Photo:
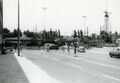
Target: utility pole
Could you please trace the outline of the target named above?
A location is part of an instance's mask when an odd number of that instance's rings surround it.
[[[37,23],[35,26],[35,33],[37,33]]]
[[[44,12],[44,25],[43,38],[44,43],[45,41],[45,35],[46,23],[46,13],[47,7],[44,7],[42,8]]]
[[[20,1],[18,0],[18,56],[20,56]]]
[[[87,38],[89,35],[89,31],[87,26]]]
[[[1,53],[0,54],[3,54],[4,53],[3,44],[3,0],[0,0],[0,49]]]
[[[86,24],[85,19],[86,21],[86,16],[83,16],[83,25],[84,37],[86,34]]]
[[[85,22],[86,16],[83,16],[83,29],[84,39],[83,37],[84,44],[85,46],[86,39],[85,35],[86,37],[86,26]]]

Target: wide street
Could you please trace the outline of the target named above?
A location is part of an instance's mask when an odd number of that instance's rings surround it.
[[[64,53],[62,50],[56,50],[47,52],[46,50],[33,50],[23,49],[21,52],[22,56],[26,57],[29,60],[35,64],[49,75],[49,76],[61,81],[63,83],[120,83],[120,59],[118,58],[111,58],[109,55],[109,50],[113,48],[109,48],[105,47],[103,48],[93,48],[88,50],[87,49],[85,53],[79,53],[77,52],[76,56],[71,49],[70,53],[67,52],[67,49]]]

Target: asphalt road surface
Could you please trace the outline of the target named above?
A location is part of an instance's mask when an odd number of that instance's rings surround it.
[[[64,53],[62,50],[56,50],[47,52],[46,50],[26,50],[28,49],[22,50],[22,55],[31,61],[38,66],[43,70],[50,76],[54,78],[59,80],[64,83],[120,83],[120,59],[118,58],[111,58],[108,54],[110,53],[108,53],[111,48],[107,48],[103,47],[105,48],[95,48],[87,50],[86,51],[85,53],[81,53],[77,52],[76,56],[73,51],[74,50],[70,50],[70,53],[67,52],[67,49]]]

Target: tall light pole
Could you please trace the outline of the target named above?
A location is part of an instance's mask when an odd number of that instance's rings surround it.
[[[85,40],[86,30],[86,26],[85,22],[86,16],[83,16],[83,27],[84,39],[83,40],[85,44],[86,38]]]
[[[44,26],[43,37],[44,35],[43,40],[44,42],[45,40],[45,35],[46,23],[46,13],[47,7],[44,7],[42,8],[44,12]]]
[[[44,7],[42,8],[44,12],[44,30],[46,27],[46,13],[47,7]]]
[[[20,1],[18,0],[18,56],[20,56]]]
[[[83,25],[84,37],[86,34],[86,23],[85,22],[86,16],[83,16]]]
[[[0,0],[0,47],[1,53],[0,54],[2,54],[4,50],[3,49],[3,0]]]

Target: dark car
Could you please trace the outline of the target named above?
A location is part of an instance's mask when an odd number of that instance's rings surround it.
[[[59,45],[52,45],[48,48],[51,50],[58,50],[59,49]]]
[[[120,57],[120,48],[116,48],[114,49],[109,52],[110,57],[117,56],[115,57]]]
[[[81,46],[76,50],[79,52],[85,52],[85,47]]]

